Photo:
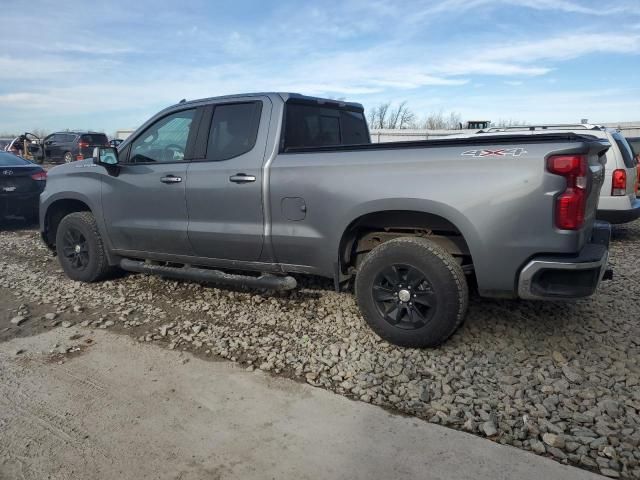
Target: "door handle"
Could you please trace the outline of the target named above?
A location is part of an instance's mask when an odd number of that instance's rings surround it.
[[[163,177],[160,179],[161,182],[167,184],[180,183],[182,180],[182,178],[177,176],[172,175],[168,175]]]
[[[229,178],[230,181],[234,183],[247,183],[254,182],[256,181],[256,177],[252,175],[248,175],[243,173],[239,173],[235,175],[234,175]]]

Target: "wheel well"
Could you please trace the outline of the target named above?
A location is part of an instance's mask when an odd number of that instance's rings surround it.
[[[48,207],[45,217],[44,226],[44,238],[47,245],[51,248],[55,248],[55,241],[58,227],[61,220],[66,216],[71,213],[83,211],[91,211],[88,205],[79,200],[71,199],[63,199],[61,200],[57,200]]]
[[[394,211],[377,212],[364,215],[352,222],[343,234],[340,244],[340,266],[341,274],[346,275],[352,274],[365,254],[370,251],[378,245],[394,238],[410,236],[418,236],[427,238],[445,249],[459,261],[466,273],[470,273],[472,269],[472,261],[469,248],[461,232],[453,223],[438,215],[416,211]]]

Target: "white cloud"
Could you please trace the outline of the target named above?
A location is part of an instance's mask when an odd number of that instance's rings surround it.
[[[480,55],[484,58],[492,60],[528,63],[543,60],[566,60],[594,53],[640,53],[640,35],[609,33],[602,34],[586,33],[562,35],[519,43],[512,45],[506,45],[488,49]]]
[[[136,49],[129,45],[111,45],[108,43],[103,41],[99,42],[91,42],[84,41],[81,43],[68,43],[56,42],[50,46],[46,45],[41,47],[43,50],[55,52],[59,54],[64,52],[69,53],[79,53],[97,55],[116,55],[134,52]]]

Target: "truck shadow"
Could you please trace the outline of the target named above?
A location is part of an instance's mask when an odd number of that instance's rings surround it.
[[[629,242],[636,241],[640,238],[640,222],[635,221],[627,224],[615,225],[612,226],[612,241],[618,243],[625,243]]]

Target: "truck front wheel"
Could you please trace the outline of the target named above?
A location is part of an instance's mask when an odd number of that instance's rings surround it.
[[[427,239],[418,237],[404,237],[391,240],[375,248],[367,255],[358,269],[355,285],[355,291],[359,307],[366,322],[379,336],[393,344],[408,347],[435,347],[447,340],[463,322],[468,304],[468,288],[462,268],[447,251]]]
[[[109,266],[104,247],[94,216],[91,212],[83,211],[69,214],[61,220],[56,233],[56,250],[59,261],[64,271],[68,277],[74,280],[86,282],[94,282],[102,279],[112,272],[112,267]]]

